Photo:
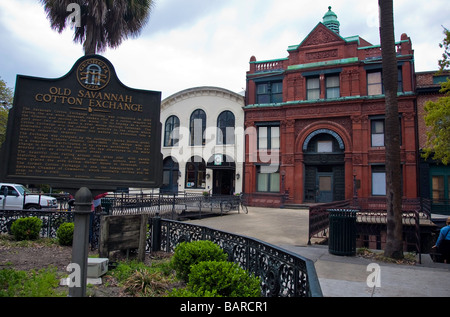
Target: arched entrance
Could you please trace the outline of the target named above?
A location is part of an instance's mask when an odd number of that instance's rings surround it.
[[[235,190],[235,175],[236,165],[234,161],[230,156],[219,154],[215,154],[208,160],[207,167],[208,169],[212,169],[213,173],[212,188],[212,195],[232,195]]]
[[[162,193],[174,193],[178,192],[178,186],[179,168],[179,164],[171,157],[167,157],[163,162],[163,183],[160,189],[161,194]]]
[[[304,181],[304,201],[322,203],[345,199],[345,164],[344,143],[341,137],[333,131],[328,129],[320,129],[311,133],[304,141],[303,146],[305,174]]]

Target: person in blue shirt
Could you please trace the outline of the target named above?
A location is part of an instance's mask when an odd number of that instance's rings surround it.
[[[450,263],[450,217],[448,217],[446,221],[446,226],[440,229],[440,233],[435,245],[432,247],[437,249],[442,255],[442,257],[444,261],[444,263]]]

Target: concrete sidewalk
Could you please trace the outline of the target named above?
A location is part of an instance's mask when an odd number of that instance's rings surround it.
[[[188,221],[190,223],[258,239],[277,246],[291,252],[296,253],[313,261],[317,272],[322,291],[325,297],[450,297],[450,264],[434,263],[428,254],[422,254],[422,263],[415,265],[392,264],[354,256],[339,256],[328,253],[328,246],[314,245],[308,247],[308,210],[262,208],[250,207],[248,214],[239,213],[231,213],[225,216]],[[375,268],[379,274],[379,287],[374,283]],[[376,267],[369,266],[374,262]],[[369,287],[372,283],[373,287]]]

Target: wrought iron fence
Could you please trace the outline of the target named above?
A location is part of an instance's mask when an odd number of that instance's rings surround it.
[[[149,249],[159,249],[171,253],[179,243],[200,240],[209,240],[217,244],[228,254],[229,260],[237,263],[243,268],[261,278],[262,295],[266,297],[321,297],[322,293],[313,262],[298,255],[255,239],[209,228],[170,220],[158,220],[161,225],[161,238],[154,240],[154,234],[159,230],[154,228],[155,217],[150,220],[150,233],[147,245]],[[152,245],[153,241],[158,241],[158,246]]]
[[[43,221],[40,233],[40,237],[51,238],[57,238],[57,231],[60,225],[67,222],[74,222],[74,213],[71,211],[57,211],[35,210],[0,210],[0,234],[11,234],[10,228],[13,222],[19,218],[32,217],[36,217]],[[95,249],[98,247],[99,237],[100,220],[103,213],[96,213],[92,212],[90,220],[89,238],[91,249]]]
[[[386,241],[386,225],[387,221],[386,198],[359,198],[356,200],[347,200],[345,201],[314,205],[309,208],[309,231],[308,244],[311,244],[311,238],[327,238],[329,235],[329,209],[349,208],[357,210],[357,231],[358,241],[361,246],[368,246],[375,249],[381,249]],[[404,237],[404,242],[407,249],[414,249],[419,255],[422,251],[421,242],[421,227],[424,226],[432,225],[430,211],[431,205],[429,200],[423,199],[406,199],[402,201],[402,218]]]
[[[149,219],[149,230],[146,249],[148,253],[155,249],[172,252],[178,243],[185,241],[204,240],[210,240],[222,247],[229,256],[229,260],[238,263],[243,268],[261,278],[262,295],[266,297],[321,297],[322,293],[313,262],[298,255],[255,239],[182,222],[155,217]],[[73,212],[38,211],[0,211],[0,233],[8,233],[13,220],[23,217],[35,216],[43,220],[41,236],[55,238],[57,229],[62,223],[73,221]],[[90,228],[90,243],[91,249],[95,249],[99,246],[100,226],[100,219],[106,213],[92,213]],[[161,225],[160,230],[161,236],[155,240],[155,224],[158,220]],[[158,246],[154,245],[157,240]]]
[[[102,199],[102,205],[105,206],[105,211],[112,215],[148,214],[153,217],[158,215],[164,218],[175,220],[189,215],[189,213],[194,213],[198,216],[209,214],[222,214],[231,211],[240,211],[240,204],[243,200],[241,196],[229,195],[205,195],[193,193],[183,192],[170,194],[165,193],[147,194],[143,193],[131,194],[124,193],[106,197]]]

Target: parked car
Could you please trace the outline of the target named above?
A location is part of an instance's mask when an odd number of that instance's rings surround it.
[[[12,210],[35,209],[51,209],[53,210],[57,208],[57,199],[53,197],[38,194],[34,194],[27,188],[21,184],[1,183],[0,186],[0,210]]]

